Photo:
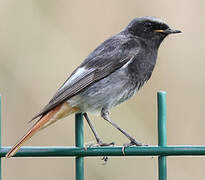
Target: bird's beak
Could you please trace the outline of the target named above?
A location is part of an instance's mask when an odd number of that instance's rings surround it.
[[[160,29],[156,30],[153,30],[156,32],[168,34],[181,33],[181,31],[179,30],[174,30],[169,28],[165,30]]]
[[[177,33],[181,33],[181,31],[179,30],[174,30],[169,28],[165,30],[164,33],[171,34]]]

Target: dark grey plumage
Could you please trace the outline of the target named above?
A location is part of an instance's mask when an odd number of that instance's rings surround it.
[[[112,86],[114,86],[120,78],[125,79],[124,87],[119,86],[118,88],[124,88],[125,91],[132,91],[127,93],[127,97],[120,98],[118,103],[113,103],[116,105],[130,97],[136,91],[149,79],[151,75],[156,62],[158,47],[168,34],[180,32],[171,30],[167,24],[155,17],[142,17],[133,19],[123,31],[113,36],[105,41],[93,51],[75,71],[71,75],[54,96],[51,100],[48,105],[33,118],[34,119],[45,114],[50,110],[63,102],[67,101],[76,95],[82,94],[83,95],[96,94],[96,91],[103,91],[102,86],[108,86],[115,91]],[[112,74],[113,80],[105,78]],[[164,32],[155,32],[155,30],[164,30]],[[87,98],[98,98],[98,96],[93,97],[91,95]],[[73,104],[81,104],[83,103],[79,101]],[[84,71],[80,72],[80,68],[84,68]],[[127,63],[129,63],[124,69],[123,66]],[[69,83],[70,79],[72,79],[72,83]],[[98,90],[97,83],[100,86]],[[99,93],[103,95],[103,92]],[[113,93],[114,97],[115,93]]]

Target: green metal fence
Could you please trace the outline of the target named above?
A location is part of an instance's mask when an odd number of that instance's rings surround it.
[[[76,142],[75,140],[76,147],[69,147],[65,146],[61,147],[57,146],[58,147],[22,147],[17,153],[14,157],[53,157],[72,156],[76,158],[76,180],[84,180],[84,157],[89,156],[158,156],[158,180],[167,180],[167,167],[166,156],[198,156],[205,155],[205,146],[167,146],[166,127],[166,92],[157,92],[158,108],[158,146],[131,147],[126,147],[123,154],[123,147],[92,147],[85,149],[84,147],[83,118],[82,114],[75,114],[75,130]],[[1,159],[4,157],[11,147],[1,147],[1,137],[0,139],[0,180],[2,180]],[[0,98],[0,125],[1,123],[1,96]],[[1,124],[0,126],[0,136],[1,134]]]

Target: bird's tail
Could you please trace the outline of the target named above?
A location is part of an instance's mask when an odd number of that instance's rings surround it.
[[[8,158],[15,155],[16,153],[25,142],[29,139],[37,132],[40,130],[45,128],[52,124],[58,120],[62,118],[71,114],[79,111],[79,108],[70,106],[67,102],[64,103],[59,105],[50,111],[36,122],[30,130],[18,141],[6,155],[7,159]]]

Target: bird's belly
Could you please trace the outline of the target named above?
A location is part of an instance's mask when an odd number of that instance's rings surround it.
[[[82,112],[91,112],[97,114],[101,112],[102,108],[107,108],[109,109],[123,102],[133,96],[137,90],[137,84],[132,82],[129,77],[127,73],[123,70],[118,70],[107,77],[99,81],[88,87],[82,91],[77,95],[68,100],[69,104],[73,106],[79,107]]]

